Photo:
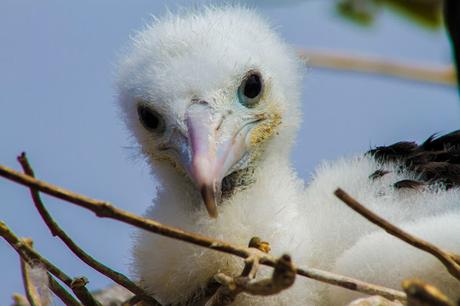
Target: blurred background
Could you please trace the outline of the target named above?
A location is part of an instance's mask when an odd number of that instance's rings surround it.
[[[38,177],[77,192],[96,198],[110,201],[122,208],[140,215],[151,204],[155,191],[155,182],[149,177],[149,170],[142,160],[136,159],[127,132],[118,116],[114,101],[113,72],[118,53],[126,44],[130,35],[151,19],[151,15],[160,16],[168,9],[175,11],[178,7],[204,4],[199,1],[165,1],[139,0],[127,1],[101,0],[97,1],[83,0],[70,4],[64,1],[2,0],[0,4],[0,163],[20,170],[15,157],[22,151],[26,151]],[[460,107],[455,86],[425,83],[389,77],[314,67],[305,68],[303,92],[304,121],[293,154],[293,161],[301,177],[308,181],[319,162],[366,151],[373,146],[388,144],[401,140],[422,141],[433,133],[459,129]],[[300,49],[330,50],[338,54],[361,54],[425,66],[443,66],[452,64],[450,45],[442,24],[441,1],[386,1],[380,0],[343,1],[327,0],[269,1],[244,1],[269,18],[286,41]],[[27,189],[0,178],[0,216],[19,236],[33,237],[36,249],[72,276],[86,276],[90,281],[88,287],[92,290],[107,286],[111,281],[89,269],[71,254],[60,241],[52,237],[36,212]],[[74,240],[96,258],[121,272],[129,274],[131,227],[113,221],[100,219],[83,210],[43,195],[47,206],[55,218]],[[12,292],[23,292],[17,255],[4,241],[0,239],[0,305],[10,305]]]

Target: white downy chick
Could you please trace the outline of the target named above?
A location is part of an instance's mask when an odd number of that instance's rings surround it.
[[[460,285],[432,258],[386,234],[343,205],[332,193],[337,187],[341,187],[389,220],[455,252],[460,252],[460,194],[456,188],[445,188],[412,167],[400,168],[402,159],[388,159],[385,149],[353,158],[322,165],[307,188],[292,167],[289,155],[301,119],[300,102],[301,65],[294,51],[273,31],[268,22],[251,10],[243,7],[226,6],[221,8],[209,7],[176,15],[170,14],[151,23],[133,37],[130,47],[120,61],[118,75],[119,103],[124,120],[139,144],[160,186],[153,204],[145,216],[191,231],[245,246],[254,235],[270,242],[273,255],[290,254],[296,264],[328,269],[397,288],[401,280],[408,277],[420,276],[433,281],[452,295],[460,295]],[[217,271],[236,276],[242,271],[242,259],[145,232],[139,231],[134,249],[134,271],[148,291],[164,304],[182,304],[204,287]],[[343,289],[332,289],[317,282],[299,277],[293,287],[273,297],[258,297],[241,294],[234,305],[343,305],[354,296],[353,292]],[[393,185],[404,180],[423,181],[417,188],[397,188]],[[258,277],[269,277],[272,268],[262,268]],[[368,176],[381,168],[383,175]],[[434,268],[440,273],[431,274]]]

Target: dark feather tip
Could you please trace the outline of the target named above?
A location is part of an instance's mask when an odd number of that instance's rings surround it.
[[[369,174],[369,179],[374,180],[380,178],[385,175],[389,173],[389,171],[381,169],[379,169],[377,170],[370,175]]]
[[[395,183],[394,183],[393,187],[397,189],[418,189],[421,187],[425,186],[425,183],[419,181],[411,180],[402,180]]]

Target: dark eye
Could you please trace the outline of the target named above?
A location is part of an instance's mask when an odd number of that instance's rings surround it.
[[[238,90],[238,96],[240,103],[247,107],[253,107],[259,102],[261,95],[263,87],[263,82],[260,73],[255,71],[250,71],[244,79],[241,84]]]
[[[152,131],[161,132],[163,131],[165,127],[164,122],[160,114],[159,113],[144,105],[139,105],[137,109],[138,114],[139,118],[140,121],[145,128]]]

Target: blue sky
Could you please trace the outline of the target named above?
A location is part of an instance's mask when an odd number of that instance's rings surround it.
[[[128,136],[115,108],[113,85],[113,67],[118,52],[126,43],[130,34],[149,20],[151,14],[162,15],[167,4],[173,10],[178,5],[190,5],[185,1],[91,1],[65,2],[61,1],[3,0],[0,5],[0,164],[18,168],[15,158],[22,151],[27,151],[39,177],[88,196],[111,201],[122,208],[141,214],[151,202],[155,186],[143,161],[134,159]],[[446,132],[459,128],[460,110],[457,94],[454,88],[359,74],[334,72],[313,68],[306,69],[303,93],[304,120],[293,155],[294,165],[307,181],[318,162],[364,151],[375,145],[392,143],[403,139],[421,141],[434,132]],[[376,55],[408,61],[446,64],[450,62],[450,48],[444,32],[422,29],[385,10],[372,28],[361,28],[338,17],[332,8],[333,1],[294,1],[278,6],[276,0],[262,6],[260,1],[250,2],[264,15],[268,16],[288,42],[304,48],[324,48]],[[26,189],[0,179],[0,218],[21,236],[33,237],[37,249],[72,276],[86,275],[90,280],[89,289],[101,288],[111,282],[87,268],[71,255],[59,241],[51,236],[35,211]],[[64,229],[93,256],[126,274],[129,270],[131,227],[100,219],[82,210],[48,197],[43,197],[49,209]],[[0,305],[7,305],[13,292],[22,291],[17,255],[0,240]]]

